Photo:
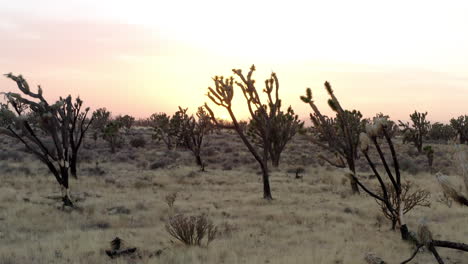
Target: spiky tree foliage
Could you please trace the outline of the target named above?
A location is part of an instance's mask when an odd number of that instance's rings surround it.
[[[91,126],[93,130],[93,139],[96,141],[101,133],[102,134],[111,117],[111,113],[105,108],[98,108],[100,109],[96,109],[93,113],[93,121],[94,119],[92,126]]]
[[[88,118],[89,108],[82,109],[83,101],[78,97],[74,102],[71,97],[61,98],[53,104],[49,104],[43,96],[43,90],[39,85],[37,93],[32,92],[26,80],[20,75],[16,76],[11,73],[6,75],[10,79],[16,82],[17,86],[22,94],[10,92],[4,93],[7,104],[3,104],[0,109],[0,124],[2,124],[0,132],[17,139],[42,162],[46,165],[57,181],[62,188],[63,200],[64,205],[69,206],[74,206],[69,195],[69,175],[77,177],[77,163],[79,150],[83,142],[86,133],[94,119]]]
[[[151,115],[149,119],[151,125],[154,129],[153,139],[164,142],[168,150],[174,149],[177,146],[183,143],[180,140],[181,127],[184,120],[188,119],[187,109],[178,108],[180,109],[171,117],[164,113],[156,113]]]
[[[278,109],[271,117],[271,126],[270,137],[271,137],[269,149],[269,157],[273,166],[278,168],[281,155],[288,142],[293,138],[300,129],[302,129],[304,123],[298,119],[298,115],[295,114],[290,105],[285,113],[280,109],[281,105],[279,105]],[[261,148],[263,148],[260,131],[262,131],[256,127],[260,124],[258,124],[255,119],[251,119],[248,125],[247,134],[253,139],[251,140]],[[268,82],[266,85],[268,86]]]
[[[133,126],[135,119],[134,117],[127,115],[121,116],[123,115],[120,115],[115,118],[116,123],[117,122],[119,122],[121,127],[126,129],[128,131]]]
[[[451,140],[457,136],[457,130],[456,130],[450,125],[443,124],[438,122],[437,122],[433,124],[432,124],[428,133],[428,137],[430,140],[441,141],[445,142],[446,143]]]
[[[309,104],[314,112],[310,117],[315,128],[319,135],[319,139],[312,138],[312,141],[319,146],[330,151],[336,155],[337,160],[333,161],[321,156],[320,157],[330,164],[340,168],[348,168],[354,176],[350,178],[351,186],[353,193],[359,193],[358,185],[355,179],[356,172],[355,163],[358,157],[358,152],[359,134],[364,128],[365,123],[360,112],[355,110],[351,111],[343,109],[340,104],[333,91],[329,82],[325,82],[325,88],[331,98],[327,101],[329,105],[336,114],[336,118],[330,118],[322,114],[312,99],[312,93],[310,88],[307,88],[306,95],[300,97],[302,101]]]
[[[107,123],[102,132],[102,138],[109,143],[110,149],[111,147],[111,152],[114,153],[116,152],[116,148],[123,144],[123,138],[121,134],[120,130],[122,127],[122,123],[115,120],[112,120]]]
[[[457,119],[453,118],[450,121],[451,126],[455,129],[458,135],[460,140],[460,144],[464,144],[467,143],[468,139],[468,116],[466,115],[461,115],[463,116],[459,116]]]
[[[270,151],[272,136],[271,134],[273,118],[277,115],[281,103],[278,92],[279,88],[278,80],[276,74],[272,73],[269,79],[265,82],[266,86],[263,91],[267,97],[267,103],[263,104],[256,87],[252,75],[255,70],[255,66],[253,64],[246,77],[240,69],[233,69],[234,73],[241,81],[234,81],[234,77],[226,78],[217,76],[213,78],[215,84],[215,88],[208,88],[209,91],[207,95],[213,103],[226,109],[233,123],[235,129],[243,142],[260,165],[262,172],[264,198],[270,200],[272,199],[269,180],[268,163],[268,156]],[[257,125],[255,127],[259,130],[256,133],[261,141],[261,151],[257,150],[252,141],[248,139],[245,133],[239,123],[232,109],[232,100],[234,96],[234,86],[239,87],[243,94],[247,102],[247,107],[251,117]],[[216,118],[212,110],[205,104],[205,106],[210,114],[214,122],[216,122]]]
[[[166,145],[168,149],[172,149],[175,135],[171,126],[170,118],[167,114],[163,113],[155,113],[150,116],[150,121],[151,125],[154,129],[155,133],[153,136],[153,138],[159,141],[163,141]]]
[[[183,109],[179,106],[179,111],[184,114],[180,116],[187,117],[183,120],[180,135],[181,139],[186,147],[192,152],[195,157],[197,165],[200,166],[201,170],[204,171],[205,165],[202,160],[201,155],[201,148],[202,150],[204,136],[212,129],[211,118],[208,112],[203,107],[199,107],[196,114],[197,118],[192,116],[188,117],[186,114],[187,109]]]
[[[429,132],[430,128],[430,122],[426,120],[427,112],[423,113],[415,111],[414,113],[410,115],[411,121],[411,127],[409,122],[404,123],[399,119],[399,125],[402,129],[404,137],[403,139],[403,143],[410,142],[414,144],[418,151],[418,153],[422,153],[423,141]]]

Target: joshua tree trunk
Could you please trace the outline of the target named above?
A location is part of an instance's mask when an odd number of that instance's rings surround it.
[[[268,200],[272,200],[273,199],[271,193],[270,185],[269,183],[269,179],[268,168],[264,168],[264,166],[262,166],[262,175],[263,183],[264,195],[264,199]]]
[[[205,171],[205,165],[204,165],[202,160],[200,154],[196,154],[195,156],[196,160],[196,163],[199,167],[200,165],[201,171]]]
[[[62,180],[61,184],[62,190],[62,196],[63,206],[67,206],[74,207],[74,205],[72,201],[71,200],[69,193],[69,176],[68,169],[63,167],[61,169],[61,176]]]
[[[278,155],[270,155],[272,163],[272,166],[276,168],[279,166],[280,157],[280,153],[276,154]]]

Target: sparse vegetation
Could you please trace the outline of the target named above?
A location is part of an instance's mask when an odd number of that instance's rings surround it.
[[[166,227],[167,232],[173,237],[182,242],[186,245],[191,246],[202,246],[202,242],[206,236],[206,247],[216,238],[217,232],[217,228],[207,216],[203,214],[196,216],[186,216],[182,214],[179,214],[174,216],[170,217]]]

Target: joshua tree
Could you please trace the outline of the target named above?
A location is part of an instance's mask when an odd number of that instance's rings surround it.
[[[451,126],[455,129],[458,135],[460,140],[460,144],[464,144],[467,142],[468,138],[468,116],[466,115],[461,115],[463,116],[459,116],[457,119],[453,118],[450,121]]]
[[[93,118],[86,118],[89,112],[89,108],[82,110],[82,105],[83,101],[78,97],[74,102],[71,97],[61,98],[55,103],[50,105],[42,95],[43,91],[39,85],[37,93],[32,92],[27,82],[21,75],[17,76],[10,73],[5,76],[16,82],[17,86],[23,95],[11,92],[4,93],[7,103],[2,105],[1,110],[0,118],[2,126],[0,132],[17,139],[42,162],[46,165],[57,181],[62,188],[62,198],[64,206],[74,206],[69,195],[69,173],[76,177],[77,175],[77,167],[78,153],[84,138],[85,134],[93,121]],[[47,138],[50,138],[52,144],[47,144]]]
[[[410,116],[412,123],[410,128],[410,123],[404,123],[399,119],[399,125],[402,129],[404,134],[403,143],[410,142],[414,144],[418,151],[418,153],[422,153],[423,140],[429,132],[430,126],[430,122],[426,120],[427,112],[421,113],[416,111]]]
[[[444,124],[437,122],[433,124],[432,124],[429,131],[428,136],[429,139],[439,141],[443,141],[446,143],[450,140],[451,140],[457,136],[457,131],[453,126]],[[467,128],[468,130],[468,125]]]
[[[197,165],[200,166],[201,170],[204,171],[205,165],[201,158],[201,150],[203,143],[204,136],[207,134],[212,127],[211,124],[211,118],[207,112],[205,111],[204,107],[199,107],[196,114],[197,118],[196,120],[193,116],[185,118],[182,123],[181,134],[180,133],[181,139],[186,147],[194,154],[196,161]],[[187,109],[183,109],[179,106],[179,111],[182,113],[181,116],[186,116]]]
[[[93,132],[93,137],[96,142],[97,138],[98,140],[99,134],[103,132],[110,119],[111,113],[105,108],[99,108],[93,112],[93,118],[94,120],[92,126],[91,126],[94,131]]]
[[[112,120],[107,123],[102,132],[102,136],[104,140],[106,140],[109,144],[112,153],[116,153],[116,147],[117,147],[122,144],[123,139],[120,133],[120,130],[123,124],[115,120]]]
[[[262,172],[264,198],[268,200],[272,199],[269,180],[268,161],[268,157],[270,150],[272,137],[271,133],[272,129],[272,123],[279,110],[281,103],[278,93],[279,85],[275,72],[271,74],[270,78],[265,81],[266,86],[264,91],[267,96],[267,104],[263,104],[255,85],[255,81],[252,79],[252,75],[255,70],[255,66],[253,64],[246,77],[240,69],[233,69],[234,74],[241,80],[235,82],[234,77],[226,78],[217,76],[213,78],[215,84],[215,88],[208,88],[209,91],[207,95],[214,104],[225,108],[228,112],[236,131],[243,142],[260,165]],[[257,125],[255,126],[259,132],[256,132],[261,142],[262,151],[257,150],[253,143],[247,138],[232,109],[232,101],[234,94],[234,84],[240,88],[247,102],[247,106],[251,117]],[[217,120],[212,110],[205,104],[206,107],[212,118],[213,122]]]
[[[337,161],[332,161],[322,156],[318,156],[332,165],[341,168],[348,168],[354,176],[350,180],[353,193],[359,193],[358,185],[355,179],[356,172],[355,163],[358,156],[359,133],[363,131],[365,123],[360,112],[355,110],[349,111],[342,108],[329,83],[325,81],[325,88],[330,96],[328,103],[331,108],[336,114],[336,118],[330,118],[322,114],[312,99],[312,93],[310,87],[306,91],[306,95],[301,97],[302,101],[309,104],[314,112],[310,115],[312,122],[320,137],[325,143],[313,138],[313,142],[319,146],[330,151],[337,156]]]
[[[182,143],[178,140],[181,138],[181,127],[184,120],[188,119],[188,115],[186,113],[187,109],[185,109],[185,113],[179,106],[179,110],[171,117],[164,113],[155,113],[150,116],[150,121],[151,125],[154,129],[155,133],[152,137],[158,141],[163,141],[166,145],[169,151]]]
[[[269,157],[271,160],[273,167],[278,167],[281,155],[282,152],[287,144],[303,126],[304,123],[299,120],[297,115],[296,115],[291,107],[288,108],[286,113],[280,110],[281,102],[279,102],[279,105],[275,112],[271,116],[271,120],[270,137],[271,137],[269,149]],[[256,127],[260,124],[254,119],[252,119],[248,125],[248,129],[247,133],[252,139],[259,147],[263,148],[262,143],[260,131],[262,131]]]
[[[135,118],[131,116],[127,115],[122,116],[120,115],[115,118],[115,121],[120,123],[121,127],[126,129],[128,131],[132,127],[135,120]]]
[[[424,153],[425,153],[428,160],[428,163],[430,170],[431,175],[433,172],[433,165],[434,155],[434,151],[432,147],[428,145],[423,148]]]

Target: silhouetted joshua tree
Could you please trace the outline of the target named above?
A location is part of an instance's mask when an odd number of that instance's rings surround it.
[[[243,142],[260,165],[262,172],[264,198],[268,200],[273,199],[271,193],[269,180],[268,159],[273,138],[272,131],[274,120],[280,110],[281,101],[278,94],[279,86],[277,77],[275,73],[271,74],[270,78],[265,81],[266,88],[262,91],[267,95],[267,103],[263,104],[256,87],[255,88],[255,81],[251,78],[256,67],[253,64],[246,77],[240,69],[233,69],[234,73],[241,81],[234,81],[234,77],[226,78],[217,76],[213,78],[215,84],[215,88],[208,88],[209,91],[207,95],[215,105],[223,107],[227,110],[232,121],[235,129]],[[261,147],[261,151],[254,147],[255,143],[249,140],[234,113],[232,107],[232,100],[234,96],[234,85],[240,88],[247,102],[247,107],[251,117],[254,121],[256,130],[255,134],[258,135],[258,142]],[[212,110],[205,103],[205,106],[215,123],[217,120]]]
[[[61,98],[53,104],[49,104],[43,96],[43,90],[39,85],[37,93],[32,92],[26,80],[20,75],[16,76],[10,73],[5,76],[16,82],[17,86],[23,95],[11,92],[4,93],[7,104],[2,104],[0,116],[2,126],[0,132],[17,139],[24,144],[26,148],[36,156],[39,160],[45,164],[55,177],[57,181],[62,188],[62,198],[64,206],[73,206],[69,193],[69,174],[76,177],[77,175],[77,163],[79,150],[83,142],[85,134],[93,121],[93,118],[86,118],[89,112],[89,108],[82,110],[82,101],[79,97],[73,102],[71,96],[65,98]]]

